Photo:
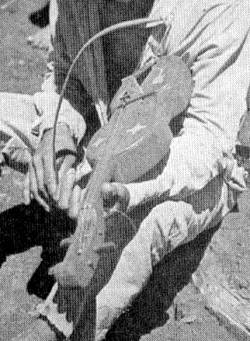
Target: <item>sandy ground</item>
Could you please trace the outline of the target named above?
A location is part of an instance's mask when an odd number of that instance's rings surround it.
[[[147,288],[131,309],[121,318],[113,328],[107,339],[112,340],[127,340],[162,341],[166,340],[195,341],[201,340],[222,341],[233,341],[238,340],[237,336],[220,324],[216,318],[209,313],[205,299],[199,293],[192,283],[190,273],[185,274],[188,267],[193,271],[196,269],[211,236],[203,236],[202,239],[182,249],[164,261],[156,270]],[[37,30],[27,21],[28,13],[39,6],[39,0],[17,0],[6,10],[0,10],[0,91],[32,94],[39,89],[45,69],[45,54],[41,51],[33,49],[26,44],[26,37]],[[41,246],[35,246],[20,253],[8,256],[7,261],[3,263],[0,269],[0,341],[9,341],[14,336],[28,326],[34,317],[30,312],[41,299],[34,295],[29,295],[26,289],[27,283],[41,261]],[[230,277],[232,285],[237,285],[235,278],[245,278],[245,290],[249,287],[250,272],[249,265],[250,254],[248,246],[250,217],[249,210],[250,196],[248,191],[242,197],[240,203],[240,213],[232,213],[225,221],[221,229],[215,233],[213,244],[218,252],[221,268],[225,275]],[[0,211],[2,212],[22,202],[21,192],[22,182],[22,175],[6,168],[3,172],[0,182]],[[10,218],[9,225],[13,224]]]

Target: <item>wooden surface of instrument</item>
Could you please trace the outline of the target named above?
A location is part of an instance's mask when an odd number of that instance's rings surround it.
[[[174,56],[162,56],[150,65],[139,70],[132,75],[124,79],[121,86],[110,105],[111,118],[108,124],[101,128],[93,137],[87,149],[87,157],[93,168],[92,174],[86,188],[85,196],[80,212],[76,229],[63,262],[58,264],[52,269],[56,278],[62,286],[80,287],[85,288],[94,280],[99,281],[94,275],[101,257],[113,257],[112,265],[117,262],[124,246],[130,241],[134,233],[130,233],[126,228],[125,241],[119,247],[119,236],[114,232],[107,232],[100,189],[103,183],[112,181],[125,183],[134,182],[159,162],[168,152],[172,137],[169,122],[176,116],[185,110],[189,103],[192,91],[192,83],[190,71],[181,58]],[[133,230],[131,220],[123,216],[124,223]]]

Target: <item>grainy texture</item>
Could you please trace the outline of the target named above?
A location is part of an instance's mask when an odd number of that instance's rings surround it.
[[[142,334],[146,334],[140,338],[145,341],[161,341],[165,340],[186,341],[198,341],[202,340],[221,341],[234,341],[238,338],[220,324],[216,318],[209,313],[205,300],[198,292],[192,284],[189,275],[184,275],[186,268],[195,269],[196,265],[194,260],[202,258],[203,249],[210,237],[205,237],[205,241],[200,240],[178,251],[157,268],[148,286],[129,312],[120,319],[109,334],[108,339],[114,339],[120,333],[118,339],[123,340],[121,336],[127,334],[126,340],[138,340]],[[39,89],[45,68],[45,54],[38,50],[34,50],[26,44],[25,38],[36,30],[28,21],[28,13],[40,6],[40,0],[20,0],[13,3],[7,11],[0,11],[0,90],[32,94]],[[216,232],[199,270],[212,265],[215,272],[220,273],[230,286],[245,293],[245,299],[249,301],[250,261],[249,237],[250,209],[249,192],[245,192],[240,201],[240,213],[232,213],[225,220],[220,230]],[[34,317],[28,313],[40,299],[34,295],[28,295],[25,285],[40,262],[41,247],[36,246],[22,253],[9,256],[0,269],[0,341],[8,341],[32,321]],[[21,202],[21,196],[22,176],[15,172],[5,168],[0,183],[0,208],[1,212]],[[168,297],[175,297],[174,301]]]

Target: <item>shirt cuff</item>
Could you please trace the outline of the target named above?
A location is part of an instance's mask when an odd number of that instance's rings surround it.
[[[33,134],[38,135],[38,137],[42,138],[44,131],[48,129],[53,128],[54,124],[56,110],[58,105],[60,95],[54,92],[51,93],[47,92],[39,92],[33,95],[34,104],[37,110],[38,116],[37,120],[34,123],[32,129]],[[83,118],[71,105],[67,99],[63,99],[58,119],[58,123],[63,123],[67,124],[70,129],[72,136],[76,139],[78,144],[84,135],[86,130],[86,124]]]

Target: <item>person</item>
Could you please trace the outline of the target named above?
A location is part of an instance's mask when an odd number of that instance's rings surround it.
[[[57,2],[53,0],[49,3],[54,10],[50,12],[50,27],[52,31],[52,41],[54,47],[49,56],[45,78],[41,90],[33,95],[28,95],[0,92],[0,131],[1,137],[6,143],[0,154],[0,163],[9,165],[21,171],[26,171],[28,164],[28,171],[24,183],[23,197],[27,206],[34,199],[47,211],[57,214],[57,208],[65,210],[67,202],[67,193],[64,188],[61,192],[63,196],[53,192],[54,173],[50,167],[52,159],[51,148],[52,127],[59,96],[66,73],[76,53],[87,39],[96,32],[114,23],[147,15],[154,0],[146,0],[142,5],[139,0],[131,4],[119,1],[91,3],[93,1],[75,2]],[[58,151],[66,153],[59,162],[63,161],[60,170],[60,186],[65,184],[66,172],[76,160],[76,145],[79,145],[80,152],[77,156],[81,159],[84,153],[79,141],[87,142],[97,128],[101,125],[97,113],[105,109],[103,97],[100,105],[97,97],[93,98],[86,74],[90,68],[85,62],[83,56],[68,85],[60,113],[57,138]],[[95,70],[101,65],[98,75],[102,95],[108,93],[111,99],[119,85],[121,79],[132,72],[139,61],[141,50],[146,42],[149,31],[141,27],[135,30],[128,29],[106,37],[97,48]],[[28,139],[29,150],[16,135],[16,129]],[[46,264],[50,258],[55,256],[50,245],[44,255]],[[77,203],[75,203],[68,212],[69,216],[74,218],[77,214]],[[87,26],[83,36],[77,28]],[[136,43],[136,49],[131,44],[131,39]],[[41,296],[44,285],[38,289]],[[92,31],[88,33],[88,26],[92,26]],[[1,226],[1,234],[3,234],[5,226]],[[37,207],[32,203],[31,211]],[[5,259],[5,255],[1,254],[1,261]],[[94,25],[87,25],[90,20]],[[40,271],[36,279],[41,277]],[[44,274],[44,265],[41,270]],[[5,239],[1,239],[1,245]],[[86,12],[86,16],[81,15]],[[16,236],[20,233],[16,231]],[[29,289],[33,292],[33,288]]]
[[[235,205],[239,194],[246,189],[244,169],[238,165],[233,156],[239,130],[246,111],[246,99],[250,76],[248,64],[250,54],[249,33],[250,27],[249,22],[250,6],[248,0],[184,0],[155,0],[150,14],[151,18],[164,18],[164,24],[154,25],[141,58],[141,65],[159,54],[177,55],[183,58],[191,70],[194,86],[191,100],[186,112],[182,128],[173,139],[166,166],[159,176],[151,180],[131,184],[109,183],[103,185],[102,191],[105,201],[113,204],[114,200],[127,210],[136,206],[150,198],[159,198],[163,196],[166,200],[156,205],[142,222],[135,236],[124,249],[120,259],[108,283],[101,289],[96,298],[96,321],[95,340],[102,340],[114,321],[126,308],[146,283],[155,265],[168,253],[178,246],[189,241],[205,230],[218,224]],[[56,283],[51,293],[39,310],[40,316],[31,328],[14,340],[57,340],[57,332],[69,338],[76,327],[68,311],[57,311],[53,297],[60,288]],[[56,201],[59,196],[53,177],[46,178],[43,174],[36,174],[47,168],[39,165],[30,177],[31,193],[44,205],[44,200],[39,197],[37,188],[44,192],[44,183]],[[69,193],[74,196],[75,173],[64,171],[66,178],[65,183],[71,183]],[[73,201],[68,196],[64,208],[70,212],[80,197]],[[82,126],[67,121],[71,131],[76,132]],[[63,125],[62,136],[67,136],[70,129]],[[72,299],[75,306],[82,303]],[[126,5],[135,3],[131,0]],[[76,139],[81,134],[75,133]],[[67,164],[72,167],[72,160]]]
[[[33,96],[0,92],[1,107],[0,111],[1,131],[9,136],[13,135],[13,127],[17,127],[19,131],[27,135],[31,149],[36,151],[32,162],[25,146],[15,137],[9,140],[5,147],[1,152],[1,162],[18,163],[30,162],[29,172],[25,182],[24,197],[27,204],[33,196],[48,212],[50,208],[44,199],[49,193],[49,198],[56,198],[54,173],[50,167],[52,156],[50,152],[52,129],[60,92],[68,69],[72,60],[82,45],[89,37],[105,27],[122,20],[132,19],[148,12],[153,0],[147,0],[143,6],[137,2],[132,11],[128,4],[115,1],[106,6],[105,2],[95,5],[88,9],[88,1],[82,4],[81,10],[86,16],[77,14],[76,4],[60,4],[60,10],[58,15],[57,2],[53,0],[50,5],[53,9],[53,14],[50,18],[50,24],[54,48],[49,57],[45,79],[42,85],[42,91],[34,94]],[[59,149],[70,152],[64,158],[64,162],[61,168],[61,184],[65,183],[63,179],[63,175],[75,161],[76,146],[84,137],[86,141],[105,119],[105,102],[113,96],[119,85],[121,78],[131,73],[138,63],[140,51],[147,40],[147,30],[139,28],[106,37],[103,46],[99,43],[93,56],[97,62],[92,68],[85,62],[84,55],[77,65],[67,87],[59,117],[58,134],[57,144]],[[85,27],[82,23],[88,23],[91,19],[92,32],[78,31],[78,27]],[[89,81],[90,73],[94,74],[96,72],[99,78],[98,84]],[[129,32],[137,45],[136,49],[131,48],[130,40],[125,36]],[[56,201],[59,207],[63,208],[60,197]],[[71,20],[73,15],[77,15],[75,20]],[[101,16],[96,14],[99,8]],[[105,52],[112,49],[112,54]],[[87,59],[94,59],[89,54]],[[45,186],[49,190],[46,194]],[[74,44],[71,43],[74,36]],[[119,55],[122,50],[122,57]]]

